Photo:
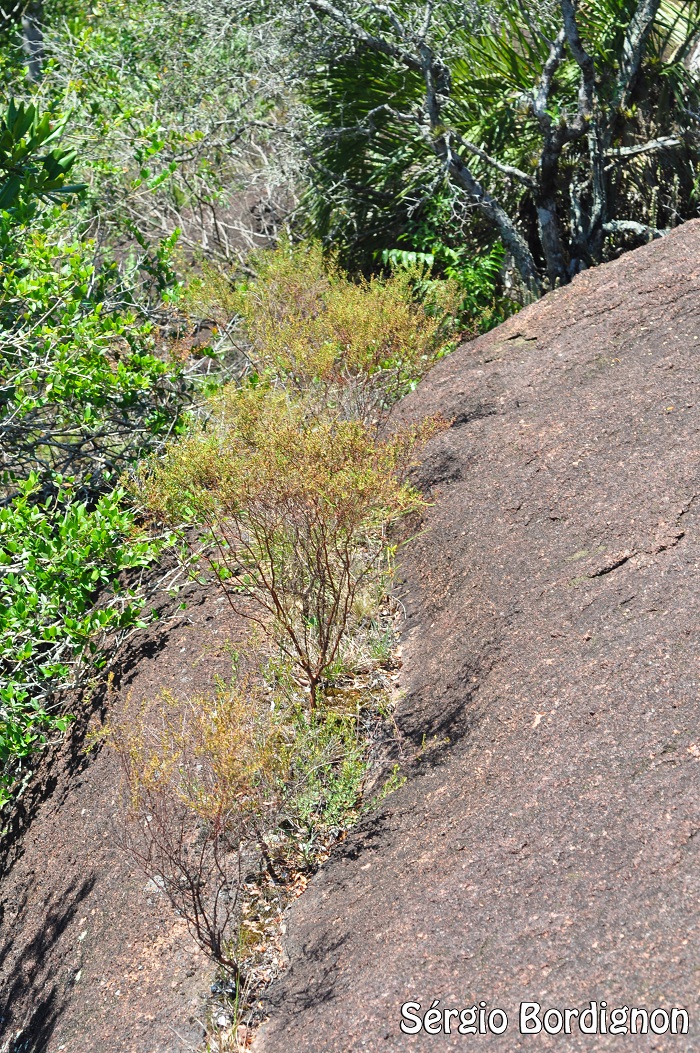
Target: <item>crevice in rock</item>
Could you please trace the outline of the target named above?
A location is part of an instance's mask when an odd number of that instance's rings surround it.
[[[587,575],[588,578],[592,579],[604,576],[620,568],[632,559],[637,553],[635,550],[607,564],[595,571]]]

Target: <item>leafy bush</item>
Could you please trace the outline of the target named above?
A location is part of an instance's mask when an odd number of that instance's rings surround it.
[[[127,850],[185,920],[194,939],[207,955],[227,972],[239,990],[243,981],[241,957],[246,957],[244,926],[250,880],[261,862],[280,892],[289,873],[313,869],[334,838],[353,824],[361,813],[363,791],[369,768],[370,751],[365,722],[379,719],[377,712],[362,716],[337,707],[309,717],[294,695],[273,686],[259,675],[268,663],[253,644],[246,657],[254,676],[242,672],[237,664],[231,683],[220,683],[216,694],[179,700],[166,692],[154,701],[136,705],[128,701],[120,716],[113,716],[101,735],[116,753],[125,781],[125,811],[121,837]]]
[[[71,476],[87,494],[101,491],[138,454],[151,448],[177,426],[184,402],[191,397],[191,387],[178,363],[166,361],[155,353],[155,327],[150,320],[137,317],[138,305],[129,303],[128,289],[114,264],[96,268],[94,246],[89,243],[55,244],[44,230],[12,231],[0,282],[0,464],[6,489],[33,471],[47,478],[53,473]]]
[[[294,829],[301,841],[302,850],[311,862],[316,841],[338,834],[354,824],[358,817],[361,805],[363,785],[368,773],[367,743],[356,714],[348,714],[329,709],[322,720],[309,721],[299,718],[294,722],[287,791],[284,803],[284,821]]]
[[[64,206],[81,188],[67,182],[74,156],[54,145],[66,122],[58,115],[41,117],[34,106],[10,103],[0,136],[0,168],[5,176],[0,213],[0,766],[0,804],[6,803],[12,786],[30,756],[52,733],[66,728],[69,719],[60,714],[60,691],[82,682],[101,664],[100,644],[137,625],[144,601],[122,583],[122,575],[147,566],[156,558],[161,545],[137,533],[132,512],[123,505],[124,491],[114,489],[117,473],[176,429],[192,387],[180,367],[156,355],[155,326],[142,315],[122,272],[89,242],[65,241]]]
[[[79,152],[79,174],[88,186],[79,214],[90,236],[146,254],[165,236],[179,228],[182,245],[193,254],[227,260],[242,260],[251,249],[268,244],[286,213],[295,176],[278,149],[268,158],[269,126],[275,126],[282,80],[266,66],[264,11],[249,19],[230,5],[201,0],[113,0],[89,5],[58,0],[46,3],[43,46],[46,60],[41,82],[33,89],[43,105],[70,110],[69,144]]]
[[[56,147],[38,156],[38,151],[56,143],[64,133],[66,117],[54,122],[48,112],[41,115],[34,104],[17,103],[11,98],[4,118],[0,122],[0,170],[5,180],[0,187],[0,210],[11,209],[21,198],[28,199],[37,198],[61,201],[84,190],[83,184],[67,184],[67,178],[77,158],[76,152]]]
[[[456,285],[455,310],[457,324],[467,332],[486,332],[510,316],[518,308],[515,301],[498,292],[501,285],[505,259],[503,247],[497,244],[485,252],[475,253],[465,246],[454,248],[435,237],[414,239],[414,244],[424,246],[424,250],[386,249],[381,252],[381,260],[392,267],[414,271],[419,266],[427,269],[416,283],[416,289],[423,300],[429,300],[433,288],[441,283],[441,278],[431,276],[441,274]],[[405,241],[412,240],[407,235]]]
[[[234,611],[261,631],[274,655],[247,654],[253,678],[237,677],[213,699],[163,699],[135,714],[130,706],[106,731],[120,758],[129,791],[126,844],[135,860],[165,892],[205,951],[231,974],[240,990],[243,876],[259,851],[274,882],[278,865],[309,869],[332,839],[358,818],[370,754],[366,723],[378,720],[376,700],[367,680],[387,659],[389,629],[373,634],[366,629],[389,584],[394,546],[388,543],[387,528],[425,503],[404,478],[417,449],[442,423],[432,420],[417,428],[386,428],[389,408],[449,346],[443,282],[426,289],[427,308],[416,299],[416,283],[427,280],[425,270],[404,270],[386,278],[354,283],[314,245],[283,246],[256,261],[256,278],[237,287],[211,268],[189,292],[189,306],[212,317],[226,334],[239,313],[248,337],[249,372],[210,401],[208,412],[136,472],[134,493],[155,520],[204,527],[202,554],[218,578]],[[365,681],[341,700],[353,657],[355,674],[363,666]]]
[[[122,506],[123,492],[118,490],[101,497],[93,508],[73,499],[71,483],[55,478],[55,495],[44,500],[35,500],[41,484],[35,474],[21,484],[20,491],[11,503],[0,507],[0,766],[0,805],[5,803],[19,767],[54,731],[65,730],[69,720],[50,708],[58,687],[74,684],[88,671],[104,661],[99,652],[101,643],[118,632],[139,625],[143,603],[136,596],[136,581],[130,589],[122,583],[123,572],[147,566],[158,552],[158,543],[136,531],[133,513]]]
[[[190,392],[181,367],[155,356],[155,328],[150,318],[138,317],[141,307],[122,271],[89,241],[65,240],[64,207],[55,206],[56,195],[75,195],[81,187],[66,183],[75,155],[59,148],[37,157],[37,153],[64,133],[65,117],[40,116],[35,107],[10,103],[0,137],[0,168],[8,176],[0,191],[6,205],[0,210],[0,478],[7,494],[33,471],[47,479],[53,472],[79,482],[85,492],[99,493],[132,458],[177,426],[182,404]]]
[[[211,275],[189,294],[199,308],[217,311],[219,323],[225,325],[232,315],[240,314],[249,343],[246,351],[255,374],[269,377],[347,418],[376,424],[398,398],[406,394],[440,357],[453,347],[454,323],[452,315],[458,301],[456,283],[428,281],[426,267],[400,268],[388,277],[352,280],[340,269],[335,259],[326,257],[319,243],[290,244],[285,241],[275,250],[257,256],[255,278],[232,288]]]
[[[217,551],[210,561],[232,603],[273,636],[306,677],[313,711],[324,674],[335,659],[359,594],[382,574],[386,525],[423,505],[419,495],[401,480],[415,450],[439,425],[435,421],[379,441],[368,426],[357,420],[344,420],[265,385],[237,388],[231,385],[213,402],[211,418],[169,448],[164,458],[141,472],[139,494],[151,512],[171,522],[196,522],[207,526]]]

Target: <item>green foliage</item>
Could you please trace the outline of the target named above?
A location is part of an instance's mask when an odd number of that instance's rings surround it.
[[[296,831],[301,847],[309,862],[313,861],[315,845],[337,835],[355,823],[362,807],[362,792],[369,768],[367,742],[357,716],[329,711],[321,719],[309,720],[301,713],[293,724],[293,738],[290,750],[290,768],[287,780],[285,819]]]
[[[76,681],[85,662],[98,667],[103,659],[99,647],[107,635],[138,625],[143,606],[132,589],[123,584],[123,573],[147,566],[159,552],[160,544],[136,531],[133,513],[123,506],[123,491],[117,490],[101,497],[93,508],[74,498],[70,480],[54,478],[55,496],[37,501],[41,481],[33,473],[21,486],[15,499],[0,509],[0,805],[5,803],[19,766],[54,732],[65,730],[69,718],[53,711],[50,704],[58,688]]]
[[[233,28],[229,14],[201,4],[125,0],[88,6],[71,0],[47,0],[43,6],[43,73],[38,82],[27,84],[16,19],[0,35],[0,75],[10,101],[0,121],[0,531],[0,761],[5,768],[0,799],[33,751],[66,722],[58,713],[64,687],[84,681],[100,663],[100,641],[135,624],[140,601],[126,593],[119,581],[156,558],[160,545],[135,540],[132,515],[115,485],[121,472],[182,428],[182,411],[196,392],[181,363],[168,355],[169,329],[177,335],[185,323],[176,315],[179,286],[174,264],[177,239],[191,246],[226,227],[219,214],[250,175],[233,149],[240,106],[250,107],[250,116],[264,117],[266,102],[256,103],[245,34]],[[216,250],[226,255],[230,248],[224,232]]]
[[[267,130],[261,125],[274,119],[275,90],[259,74],[265,46],[255,26],[226,6],[195,0],[112,0],[88,5],[47,3],[44,33],[45,69],[37,91],[46,104],[70,110],[69,142],[79,152],[78,171],[88,187],[78,214],[91,233],[131,247],[135,252],[152,250],[164,235],[180,228],[182,244],[191,251],[226,259],[242,259],[250,244],[265,244],[266,237],[257,238],[254,218],[238,207],[237,195],[252,191],[276,208],[276,195],[265,182]],[[250,235],[241,239],[241,223]],[[253,120],[262,126],[248,131]]]
[[[189,388],[180,368],[155,354],[154,325],[139,316],[128,286],[114,264],[96,267],[94,247],[89,243],[54,244],[45,230],[12,232],[6,243],[6,261],[0,273],[0,457],[6,490],[33,471],[47,477],[54,472],[73,477],[85,492],[100,492],[130,461],[176,427]]]
[[[113,489],[119,472],[177,428],[190,388],[180,367],[156,354],[156,327],[144,312],[133,277],[89,241],[66,237],[66,206],[81,188],[66,181],[75,157],[62,150],[45,151],[63,131],[66,117],[40,118],[35,106],[11,103],[0,136],[0,168],[5,174],[0,215],[0,805],[5,803],[22,767],[52,733],[66,728],[69,718],[59,714],[59,692],[82,681],[100,664],[100,641],[137,624],[141,602],[122,585],[120,575],[153,562],[160,545],[135,535],[133,513],[123,506],[123,491]],[[160,261],[162,277],[166,267],[166,244]]]
[[[56,202],[81,192],[84,188],[83,184],[68,184],[67,179],[76,159],[76,152],[56,147],[42,154],[38,153],[57,141],[63,133],[68,116],[52,121],[49,113],[41,115],[34,104],[17,103],[13,99],[9,102],[5,117],[0,120],[0,172],[5,181],[0,185],[0,210],[12,209],[21,198],[26,202],[35,197]]]
[[[432,240],[416,237],[414,243],[423,246],[422,250],[384,249],[381,255],[382,262],[394,269],[403,268],[411,272],[422,265],[428,272],[416,282],[416,290],[423,301],[429,300],[433,288],[440,285],[443,279],[431,277],[433,273],[443,274],[459,291],[456,298],[455,319],[460,328],[485,332],[506,319],[516,308],[515,302],[498,293],[506,254],[500,244],[494,245],[490,250],[476,255],[466,247],[453,248],[436,238]]]

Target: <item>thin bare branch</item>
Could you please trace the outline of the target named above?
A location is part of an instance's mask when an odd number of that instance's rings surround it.
[[[452,135],[462,148],[473,154],[509,178],[513,178],[525,186],[532,190],[536,189],[536,182],[533,177],[513,166],[501,162],[489,155],[475,144],[463,139],[457,132]]]
[[[381,37],[369,33],[362,26],[326,0],[309,0],[309,6],[318,13],[326,15],[340,25],[356,39],[372,49],[397,60],[416,72],[422,72],[421,64],[416,58],[404,49],[395,45]]]
[[[603,224],[603,229],[607,234],[625,233],[629,233],[646,236],[654,240],[665,236],[669,231],[656,228],[635,221],[627,220],[614,220]]]
[[[631,157],[673,149],[682,145],[682,140],[674,136],[662,136],[639,145],[616,148],[606,151],[605,157],[608,159],[626,159]]]
[[[596,100],[595,75],[595,66],[593,58],[588,54],[583,45],[580,37],[573,0],[561,0],[561,7],[564,23],[564,29],[568,45],[572,55],[581,70],[581,85],[579,91],[579,114],[584,119],[590,119],[593,113]]]

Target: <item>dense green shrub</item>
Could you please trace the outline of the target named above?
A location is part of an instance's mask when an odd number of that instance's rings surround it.
[[[136,534],[133,513],[124,505],[124,491],[114,489],[119,471],[177,429],[192,388],[180,365],[156,354],[156,329],[136,297],[128,271],[96,251],[96,245],[66,235],[66,207],[82,189],[68,181],[74,157],[57,143],[65,122],[59,115],[40,115],[35,108],[10,103],[0,133],[1,208],[0,213],[0,804],[4,803],[23,766],[50,734],[67,726],[60,704],[60,690],[86,680],[100,664],[100,648],[105,639],[136,625],[143,602],[121,577],[153,562],[160,545]]]
[[[53,473],[71,477],[86,492],[100,492],[128,462],[176,426],[189,389],[180,366],[155,355],[155,327],[135,293],[135,276],[117,265],[91,241],[76,241],[65,224],[66,205],[82,187],[67,182],[75,156],[56,145],[66,121],[58,114],[53,122],[34,108],[10,103],[0,135],[0,171],[6,176],[0,194],[6,208],[0,208],[0,480],[6,495],[33,471],[46,479]],[[168,266],[161,252],[161,272]]]
[[[51,121],[50,113],[40,114],[36,106],[11,99],[0,123],[0,172],[4,181],[0,186],[0,211],[23,207],[25,214],[37,197],[43,200],[65,200],[83,190],[83,184],[68,184],[68,176],[76,160],[76,152],[54,145],[61,137],[65,128],[66,118]]]
[[[124,582],[123,573],[150,565],[160,548],[158,543],[136,531],[133,513],[123,506],[123,491],[116,490],[99,498],[93,508],[74,498],[71,483],[54,477],[55,495],[40,501],[36,499],[41,488],[38,476],[33,473],[20,487],[20,491],[10,503],[0,507],[0,805],[4,804],[21,765],[52,732],[65,729],[68,719],[51,708],[58,689],[69,685],[104,661],[99,649],[107,637],[138,625],[144,603],[138,599],[135,578],[128,587]]]
[[[32,471],[48,478],[54,472],[72,477],[86,493],[101,492],[130,461],[177,427],[183,405],[192,393],[181,366],[155,353],[155,325],[141,314],[115,264],[96,266],[95,247],[88,242],[56,243],[44,224],[28,230],[11,231],[5,242],[5,262],[0,275],[0,467],[6,492]]]
[[[477,251],[465,245],[453,247],[441,240],[440,233],[428,224],[420,224],[417,232],[407,232],[398,238],[399,244],[414,244],[412,249],[398,248],[381,250],[381,261],[395,270],[399,267],[414,273],[417,268],[425,268],[415,284],[416,294],[424,301],[429,302],[436,290],[441,293],[446,279],[453,285],[454,321],[456,328],[462,329],[466,336],[487,331],[507,318],[517,309],[517,302],[503,293],[503,272],[506,253],[499,243],[484,251]]]
[[[241,261],[251,249],[265,244],[276,232],[287,208],[290,166],[278,151],[268,158],[269,125],[276,125],[279,93],[274,76],[261,76],[266,59],[266,32],[255,18],[245,18],[234,6],[202,0],[110,0],[93,4],[46,0],[45,9],[43,77],[33,90],[42,105],[70,111],[69,142],[79,152],[78,173],[88,188],[78,215],[88,234],[140,253],[152,252],[162,238],[179,228],[181,246],[191,254]]]

